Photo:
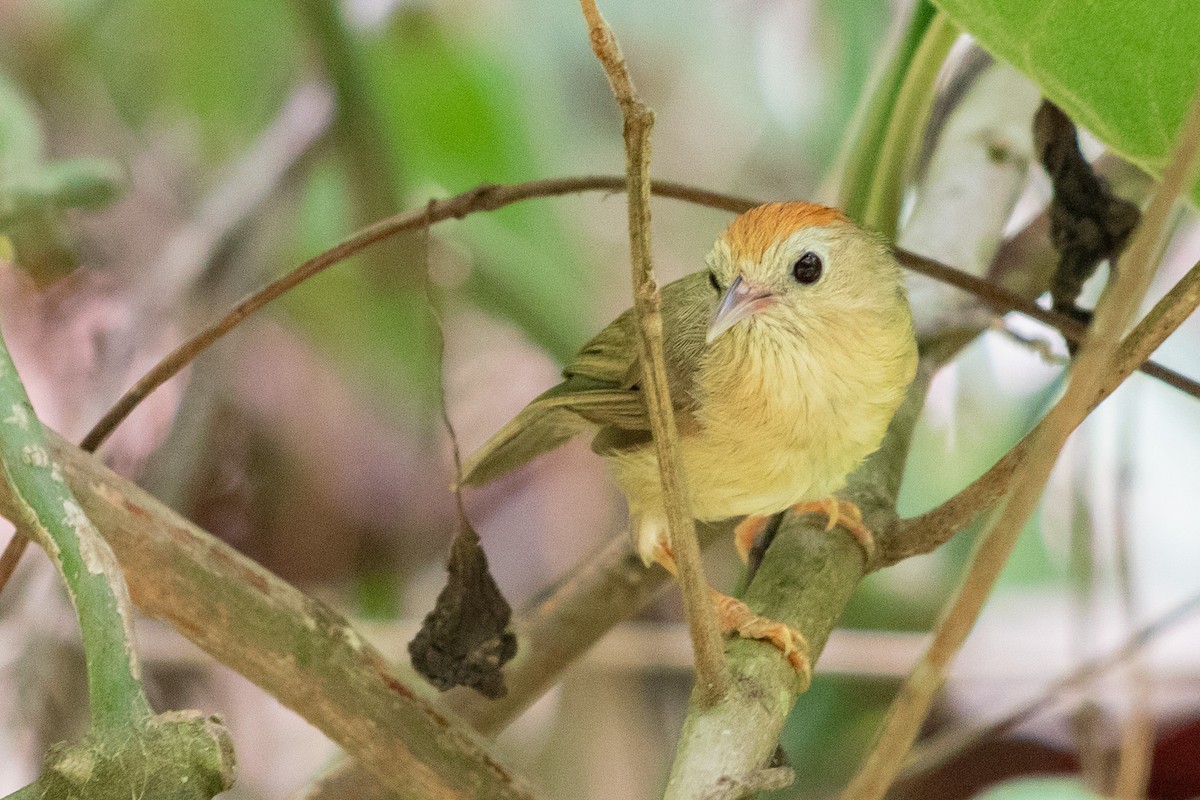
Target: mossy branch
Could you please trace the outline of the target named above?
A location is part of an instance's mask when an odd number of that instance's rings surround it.
[[[50,453],[83,510],[104,535],[122,567],[134,602],[149,615],[164,620],[210,655],[250,679],[319,728],[373,773],[377,782],[399,796],[409,798],[465,798],[483,796],[500,800],[529,800],[536,796],[530,785],[491,756],[486,743],[465,724],[434,706],[431,689],[407,668],[390,667],[341,617],[189,522],[138,487],[104,467],[99,460],[46,431]],[[0,488],[0,516],[19,514],[19,502],[6,485]]]
[[[153,714],[140,683],[140,668],[133,645],[128,592],[113,554],[92,524],[63,480],[61,469],[51,456],[40,421],[36,417],[4,342],[0,338],[0,460],[15,506],[14,521],[46,551],[65,583],[79,621],[86,659],[92,729],[108,729],[141,724]]]

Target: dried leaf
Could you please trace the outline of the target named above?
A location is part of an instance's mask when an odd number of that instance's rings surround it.
[[[1043,101],[1034,120],[1034,136],[1041,159],[1052,181],[1055,196],[1049,210],[1052,240],[1061,257],[1050,289],[1054,308],[1086,324],[1091,320],[1091,312],[1079,308],[1076,303],[1083,286],[1103,260],[1114,261],[1124,248],[1140,217],[1137,206],[1113,195],[1106,183],[1093,170],[1079,150],[1075,126],[1060,109],[1048,101]]]
[[[488,698],[497,699],[507,694],[501,667],[516,654],[516,637],[507,629],[511,616],[511,607],[502,595],[491,574],[477,534],[464,519],[452,545],[446,585],[438,596],[434,609],[427,615],[419,632],[408,646],[414,668],[442,691],[460,685],[472,687]]]

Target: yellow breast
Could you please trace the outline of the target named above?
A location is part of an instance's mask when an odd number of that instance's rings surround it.
[[[911,337],[822,336],[817,330],[798,337],[796,331],[773,329],[770,321],[754,320],[742,330],[732,331],[706,353],[696,380],[696,427],[679,441],[693,515],[699,520],[718,520],[736,516],[774,514],[802,500],[824,498],[843,486],[847,475],[869,454],[877,448],[915,370],[916,354]],[[618,482],[627,496],[633,515],[660,515],[661,497],[656,461],[650,449],[620,457],[614,465]]]

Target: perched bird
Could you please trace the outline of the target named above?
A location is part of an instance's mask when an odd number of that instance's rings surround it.
[[[679,450],[693,516],[705,522],[745,516],[734,537],[742,559],[769,516],[789,508],[801,512],[823,512],[857,537],[869,555],[873,542],[854,505],[830,497],[867,455],[876,450],[916,371],[917,355],[911,316],[898,264],[883,239],[858,227],[835,209],[798,201],[765,204],[743,213],[728,226],[707,257],[707,268],[662,287],[665,362],[680,437]],[[628,310],[587,343],[564,372],[564,381],[539,396],[481,447],[463,467],[463,484],[483,484],[584,432],[593,433],[592,449],[607,459],[629,504],[632,536],[644,563],[658,562],[674,573],[674,560],[668,546],[658,467],[642,393],[634,313]],[[754,614],[743,603],[712,591],[722,629],[773,642],[799,671],[808,670],[805,642],[796,630]]]

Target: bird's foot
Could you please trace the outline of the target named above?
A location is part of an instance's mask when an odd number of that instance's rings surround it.
[[[792,505],[790,509],[795,514],[823,513],[829,518],[825,530],[830,532],[839,525],[851,533],[862,549],[868,565],[875,555],[875,544],[873,535],[863,522],[861,510],[853,503],[832,497],[803,502]]]
[[[811,667],[806,639],[794,628],[783,623],[756,614],[741,600],[710,590],[720,626],[723,632],[735,634],[744,638],[756,639],[768,642],[779,650],[799,675],[805,688],[811,683]]]
[[[736,526],[734,533],[734,544],[738,554],[743,563],[748,563],[750,551],[759,535],[766,527],[772,517],[766,516],[752,516],[747,517]]]
[[[811,666],[808,654],[808,644],[805,638],[794,628],[755,613],[742,601],[719,592],[709,586],[710,593],[720,629],[724,633],[733,633],[742,637],[767,641],[778,649],[800,676],[805,690],[811,682]],[[672,575],[677,575],[677,566],[670,548],[660,543],[653,551],[653,560],[661,565]]]

